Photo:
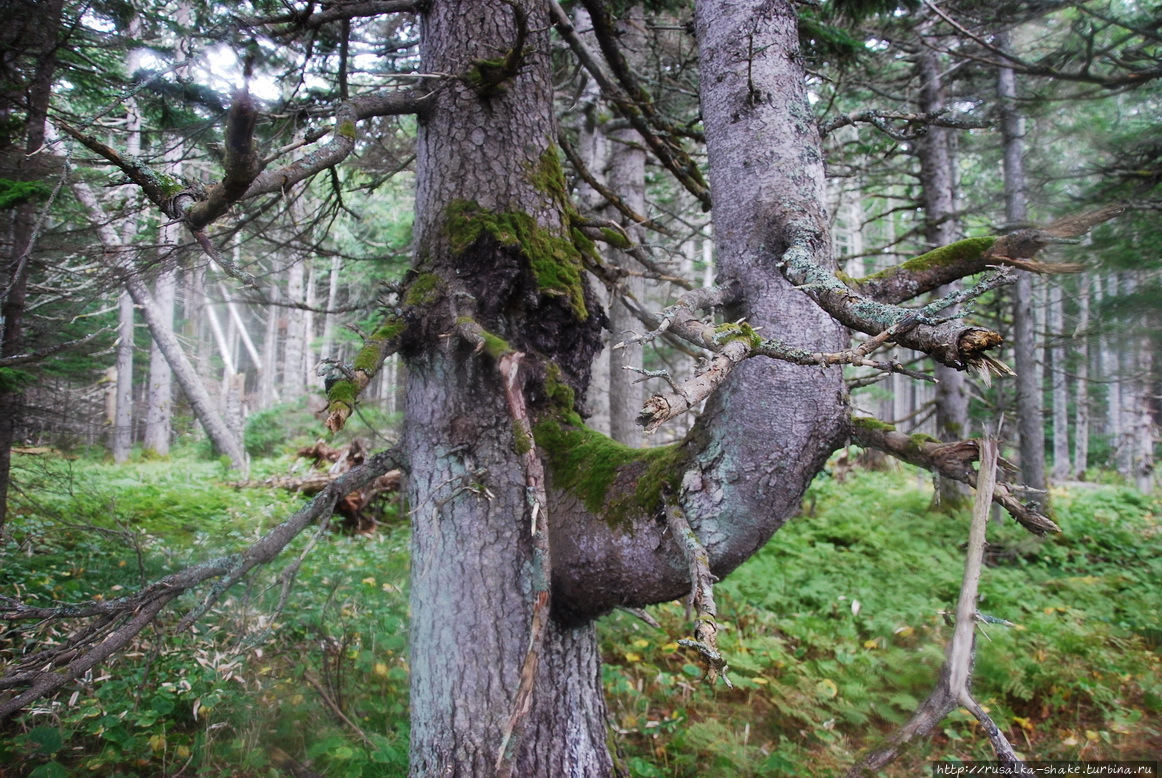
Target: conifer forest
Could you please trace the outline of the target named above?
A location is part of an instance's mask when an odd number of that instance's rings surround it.
[[[394,0],[0,0],[0,778],[78,776],[698,777],[931,775],[937,766],[986,761],[1023,776],[1045,763],[1117,766],[1157,776],[1162,752],[1162,503],[1155,466],[1162,444],[1162,3],[1150,0]]]

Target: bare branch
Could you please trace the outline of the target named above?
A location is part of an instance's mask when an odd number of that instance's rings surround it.
[[[871,418],[857,417],[852,419],[851,440],[857,445],[882,451],[911,464],[971,486],[976,486],[977,475],[971,464],[978,458],[978,444],[974,439],[946,444],[927,436],[911,436],[898,432],[893,426]],[[1047,516],[1039,512],[1037,504],[1025,505],[1018,500],[1009,484],[998,482],[993,491],[993,501],[1005,508],[1016,521],[1036,535],[1061,532],[1060,527]]]
[[[239,26],[245,28],[283,24],[288,25],[288,29],[272,32],[277,36],[282,36],[296,31],[317,29],[332,22],[377,16],[387,14],[417,12],[422,4],[417,0],[340,0],[315,13],[295,12],[269,17],[239,17],[235,20]]]
[[[110,331],[110,327],[103,327],[81,338],[61,343],[39,350],[22,354],[18,354],[0,358],[0,367],[11,367],[16,365],[39,362],[51,356],[87,343]]]
[[[859,123],[868,123],[895,140],[908,141],[913,140],[925,134],[927,127],[933,126],[960,129],[977,129],[989,127],[989,123],[965,117],[948,116],[948,108],[939,111],[924,113],[907,113],[873,110],[867,110],[834,118],[820,125],[820,136],[825,136],[838,129],[847,126],[854,126]],[[904,129],[896,129],[888,122],[903,122]]]
[[[847,778],[853,778],[876,773],[899,756],[912,741],[930,731],[950,712],[959,705],[967,707],[980,721],[993,744],[998,758],[1018,775],[1033,775],[1019,760],[1005,737],[973,698],[969,687],[974,659],[975,627],[978,616],[976,605],[982,567],[990,502],[998,460],[997,442],[987,438],[981,442],[981,464],[974,506],[953,636],[946,649],[946,657],[935,689],[905,725],[890,738],[887,746],[866,755],[847,774]]]
[[[727,664],[718,647],[717,636],[718,632],[716,606],[713,595],[713,585],[718,579],[711,573],[708,553],[680,509],[672,504],[666,508],[666,520],[673,534],[679,541],[689,569],[691,588],[689,601],[695,613],[694,640],[682,639],[677,642],[682,645],[696,650],[700,656],[707,680],[712,684],[720,678],[728,688],[734,688],[726,674]]]

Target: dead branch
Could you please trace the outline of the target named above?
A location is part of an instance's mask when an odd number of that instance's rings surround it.
[[[998,758],[1018,775],[1033,775],[1022,764],[1005,737],[971,695],[970,685],[974,656],[975,628],[977,617],[976,605],[983,560],[987,524],[998,459],[998,447],[995,440],[985,439],[980,444],[981,462],[961,589],[957,608],[954,634],[946,650],[946,658],[935,689],[906,724],[890,738],[887,746],[866,755],[847,774],[847,778],[855,778],[874,773],[896,759],[913,740],[926,734],[957,706],[964,705],[980,721],[992,743]]]
[[[882,451],[911,464],[971,486],[976,486],[977,474],[971,464],[978,459],[979,444],[975,439],[944,444],[926,436],[910,436],[896,431],[894,427],[878,420],[869,418],[852,418],[851,441],[857,445]],[[993,501],[1002,506],[1017,522],[1036,535],[1061,532],[1060,527],[1047,516],[1039,512],[1034,504],[1026,505],[1016,498],[1011,485],[998,481],[992,491]]]
[[[60,604],[49,607],[29,606],[14,598],[0,596],[0,620],[10,622],[29,620],[50,621],[69,619],[94,619],[91,624],[81,627],[65,643],[26,656],[9,668],[0,681],[0,691],[27,687],[24,691],[0,701],[0,721],[79,677],[126,647],[173,600],[208,581],[215,581],[202,601],[183,616],[176,629],[180,631],[190,626],[216,603],[224,593],[256,567],[269,563],[307,526],[331,512],[335,504],[342,496],[360,488],[402,462],[399,450],[392,449],[376,454],[361,467],[353,469],[337,479],[312,500],[241,553],[216,558],[169,575],[130,595],[108,601]]]

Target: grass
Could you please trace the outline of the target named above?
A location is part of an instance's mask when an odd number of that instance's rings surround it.
[[[812,507],[716,589],[734,691],[702,685],[695,661],[675,642],[691,629],[678,602],[650,609],[664,629],[653,629],[621,612],[602,619],[604,678],[618,757],[634,776],[836,775],[907,716],[932,687],[949,631],[938,613],[956,602],[967,519],[929,514],[930,488],[910,472],[856,472],[841,484],[821,476],[806,501]],[[133,650],[0,730],[0,764],[13,765],[5,775],[183,775],[277,776],[293,760],[329,776],[396,776],[407,769],[407,530],[395,525],[367,538],[327,535],[305,561],[287,610],[277,613],[277,573],[309,540],[301,537],[285,557],[218,605],[194,630],[178,635],[164,629],[144,633]],[[981,610],[1016,623],[979,639],[974,691],[1021,752],[1044,759],[1155,758],[1162,745],[1157,723],[1162,707],[1159,502],[1127,489],[1102,487],[1053,497],[1064,536],[1037,541],[1010,523],[992,526]],[[295,508],[301,498],[225,486],[220,465],[184,457],[119,466],[93,461],[20,457],[12,532],[0,552],[0,589],[36,602],[107,597],[183,565],[244,544]],[[987,757],[989,746],[974,721],[960,710],[885,774],[916,775],[931,759]],[[32,640],[0,634],[0,662],[34,648]],[[285,470],[284,459],[259,462],[259,471]],[[60,633],[42,630],[33,640],[59,640]]]

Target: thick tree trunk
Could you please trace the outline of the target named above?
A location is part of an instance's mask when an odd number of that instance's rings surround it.
[[[1014,358],[1016,374],[1016,400],[1021,474],[1024,485],[1047,495],[1042,407],[1042,391],[1037,364],[1032,279],[1028,274],[1021,273],[1014,287],[1012,314],[1014,323]],[[1026,198],[1027,184],[1024,167],[1024,120],[1015,107],[1016,89],[1015,75],[1012,69],[1003,68],[998,71],[998,94],[1002,108],[1003,163],[1006,218],[1011,226],[1020,227],[1028,221]],[[999,47],[1008,48],[1008,36],[1006,32],[997,38]]]
[[[496,363],[449,338],[434,337],[407,361],[404,445],[411,466],[407,492],[413,518],[411,664],[411,772],[417,776],[494,776],[528,650],[535,596],[543,574],[533,551],[523,458],[517,452]],[[560,196],[535,183],[549,156],[556,163],[545,5],[527,0],[445,0],[431,3],[423,17],[421,67],[427,72],[476,73],[480,78],[448,82],[418,136],[415,238],[418,270],[447,284],[448,313],[433,307],[424,326],[437,332],[460,316],[470,316],[517,348],[576,352],[574,357],[551,353],[584,383],[597,343],[600,309],[588,310],[588,319],[553,332],[541,328],[577,315],[566,299],[537,292],[521,247],[509,248],[485,236],[455,250],[447,232],[450,209],[471,202],[484,212],[526,214],[551,234],[568,235]],[[591,625],[567,626],[550,619],[536,678],[534,698],[506,751],[516,776],[603,776],[613,770],[607,751],[596,639]],[[490,89],[489,73],[473,63],[520,50],[520,69]],[[528,41],[519,41],[516,14],[527,14]]]

